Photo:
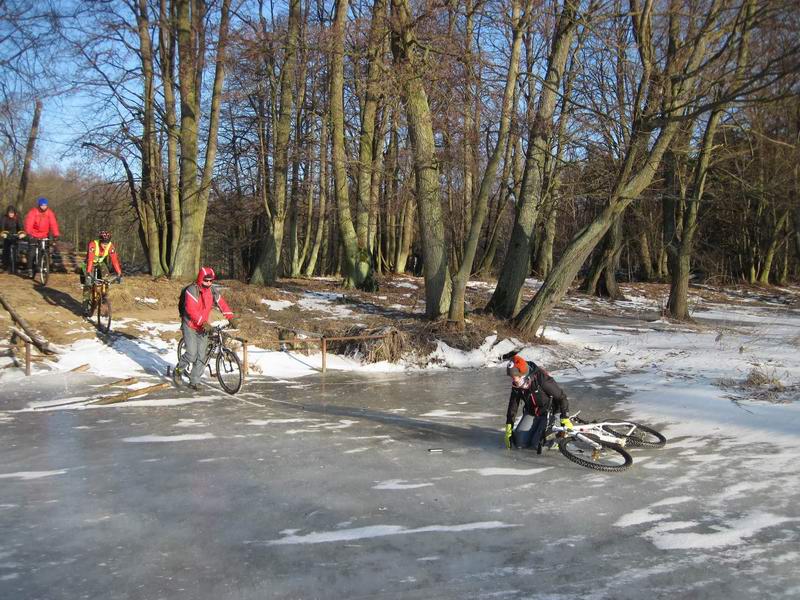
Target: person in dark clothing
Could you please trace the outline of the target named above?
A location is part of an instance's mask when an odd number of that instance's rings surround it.
[[[512,387],[506,415],[505,444],[508,449],[512,448],[512,443],[518,447],[539,449],[541,439],[546,427],[549,413],[560,413],[562,426],[573,428],[568,416],[569,405],[566,393],[545,370],[515,354],[507,366],[507,374],[512,380]],[[523,403],[523,416],[516,428],[513,427],[520,401]]]
[[[14,206],[9,206],[0,221],[0,234],[3,240],[2,258],[4,267],[7,271],[11,271],[11,267],[10,263],[12,246],[17,244],[20,237],[25,237],[25,233],[19,219],[18,214]]]

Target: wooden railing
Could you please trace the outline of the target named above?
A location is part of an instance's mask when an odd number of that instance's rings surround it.
[[[369,335],[341,336],[327,336],[323,334],[290,328],[281,328],[304,337],[299,340],[289,339],[277,340],[283,350],[283,345],[292,345],[313,343],[319,346],[321,350],[321,373],[327,372],[327,362],[328,344],[334,342],[361,341],[385,339],[390,333]]]
[[[0,303],[9,313],[16,327],[11,327],[11,336],[10,343],[0,345],[0,348],[11,350],[13,359],[17,364],[16,356],[13,356],[13,352],[17,347],[17,340],[23,340],[25,347],[25,372],[28,377],[31,373],[31,363],[34,359],[31,353],[33,346],[43,355],[52,355],[57,354],[55,350],[45,338],[32,329],[25,319],[21,317],[10,303],[0,294]]]

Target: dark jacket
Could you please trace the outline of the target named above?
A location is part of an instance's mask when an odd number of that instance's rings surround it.
[[[4,214],[0,220],[0,231],[6,231],[10,233],[15,234],[22,230],[22,227],[18,217],[18,213],[13,219],[6,214]]]
[[[509,400],[506,423],[513,425],[520,401],[524,407],[524,413],[537,416],[544,415],[552,408],[553,412],[559,411],[562,417],[567,417],[569,408],[566,394],[548,373],[534,363],[527,361],[529,371],[521,387],[512,386],[511,394]]]

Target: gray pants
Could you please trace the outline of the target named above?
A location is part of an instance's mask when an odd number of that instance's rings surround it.
[[[191,364],[192,367],[189,375],[190,383],[198,384],[202,376],[205,366],[204,361],[209,341],[208,335],[198,332],[191,328],[186,321],[182,321],[181,328],[184,341],[184,353],[180,358],[177,367],[185,371]]]

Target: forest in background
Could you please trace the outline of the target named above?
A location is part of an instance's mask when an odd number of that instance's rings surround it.
[[[83,247],[99,228],[111,228],[124,262],[143,265],[153,276],[192,279],[201,260],[231,277],[266,286],[283,277],[338,275],[346,286],[375,290],[384,274],[404,272],[415,257],[424,265],[426,316],[463,324],[465,287],[471,277],[497,277],[498,285],[487,308],[528,334],[538,331],[552,308],[577,280],[587,293],[619,297],[618,279],[670,283],[669,312],[677,319],[688,318],[688,282],[780,284],[800,278],[800,6],[789,0],[302,0],[101,0],[70,3],[11,0],[0,7],[0,198],[26,211],[40,195],[49,197],[62,225],[62,237]],[[75,117],[67,154],[47,159],[70,167],[34,167],[42,112],[64,95],[78,95],[84,107]],[[522,286],[531,274],[544,280],[534,299],[523,305]]]

